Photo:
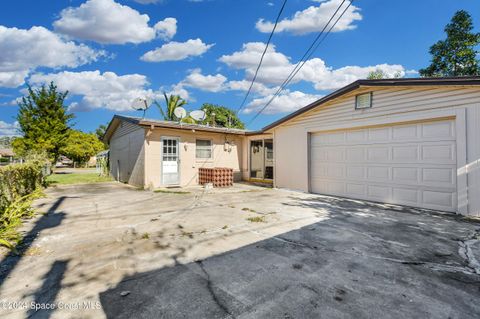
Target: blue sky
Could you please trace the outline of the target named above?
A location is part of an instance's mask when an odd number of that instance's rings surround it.
[[[24,94],[26,82],[36,86],[53,81],[63,90],[70,90],[68,104],[76,116],[75,127],[85,131],[92,131],[101,124],[107,124],[114,114],[140,116],[128,106],[135,97],[152,97],[163,103],[163,92],[179,94],[188,101],[187,110],[196,110],[205,102],[224,105],[236,110],[241,103],[274,21],[283,0],[76,0],[39,1],[35,0],[2,1],[0,15],[0,135],[15,135],[16,100]],[[443,29],[457,9],[465,9],[472,15],[477,32],[480,28],[480,2],[475,0],[356,0],[326,40],[313,55],[291,85],[248,128],[257,129],[356,79],[365,77],[372,69],[380,68],[392,76],[397,73],[409,77],[418,77],[416,71],[429,63],[428,47],[444,36]],[[247,124],[287,75],[342,0],[289,0],[286,6],[255,86],[240,116]],[[160,118],[160,112],[152,106],[147,113],[148,118]]]

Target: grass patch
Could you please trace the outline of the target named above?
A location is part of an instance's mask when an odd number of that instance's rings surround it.
[[[153,191],[156,193],[160,193],[177,194],[190,194],[190,192],[188,191],[175,191],[162,189],[158,189]]]
[[[227,229],[228,227],[228,225],[225,225],[221,228],[223,229]]]
[[[141,238],[144,239],[149,239],[150,238],[150,234],[147,232],[143,234]]]
[[[247,218],[248,221],[256,223],[266,223],[266,221],[265,216],[258,216],[254,217],[251,217]]]
[[[246,208],[242,208],[242,211],[255,213],[256,211],[252,209],[248,208],[244,207]]]
[[[49,185],[55,185],[57,184],[60,185],[78,184],[91,183],[106,182],[114,180],[108,176],[100,176],[96,173],[72,173],[70,174],[53,174],[48,176],[46,180]]]

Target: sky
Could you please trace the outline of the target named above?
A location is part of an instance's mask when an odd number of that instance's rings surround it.
[[[75,113],[74,128],[92,133],[100,124],[108,124],[114,114],[141,116],[140,112],[133,110],[130,103],[136,98],[151,98],[164,105],[163,93],[179,95],[187,100],[186,111],[198,110],[204,103],[212,103],[239,110],[283,0],[42,0],[1,1],[0,8],[0,135],[18,135],[18,99],[25,95],[27,83],[35,88],[53,81],[61,91],[70,91],[66,104],[70,112]],[[296,76],[292,82],[256,119],[251,121],[288,75],[343,0],[288,0],[264,60],[253,89],[239,115],[251,130],[258,129],[360,78],[365,78],[371,70],[381,69],[390,76],[418,77],[418,70],[429,65],[428,49],[435,42],[445,37],[443,29],[457,10],[464,9],[472,15],[476,32],[480,31],[480,0],[356,0]],[[158,108],[154,105],[147,110],[146,118],[162,119]],[[340,11],[348,5],[346,0]]]

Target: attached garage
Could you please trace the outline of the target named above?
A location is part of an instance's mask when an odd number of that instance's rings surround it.
[[[386,126],[327,132],[311,133],[310,152],[311,156],[310,183],[311,192],[316,193],[348,197],[450,211],[456,211],[456,150],[455,123],[452,119],[415,123],[393,124]]]
[[[480,216],[480,77],[464,77],[460,78],[438,78],[359,80],[289,115],[266,127],[263,131],[273,135],[275,152],[274,183],[276,187],[314,193],[446,211],[475,216]]]

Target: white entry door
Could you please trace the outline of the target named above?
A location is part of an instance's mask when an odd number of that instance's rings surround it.
[[[162,185],[178,185],[180,181],[179,166],[179,139],[177,138],[164,137],[162,140]]]
[[[333,195],[426,208],[448,211],[456,211],[457,205],[456,170],[456,151],[455,120],[444,120],[410,124],[396,125],[350,130],[314,133],[311,137],[310,156],[310,188],[313,193]]]

